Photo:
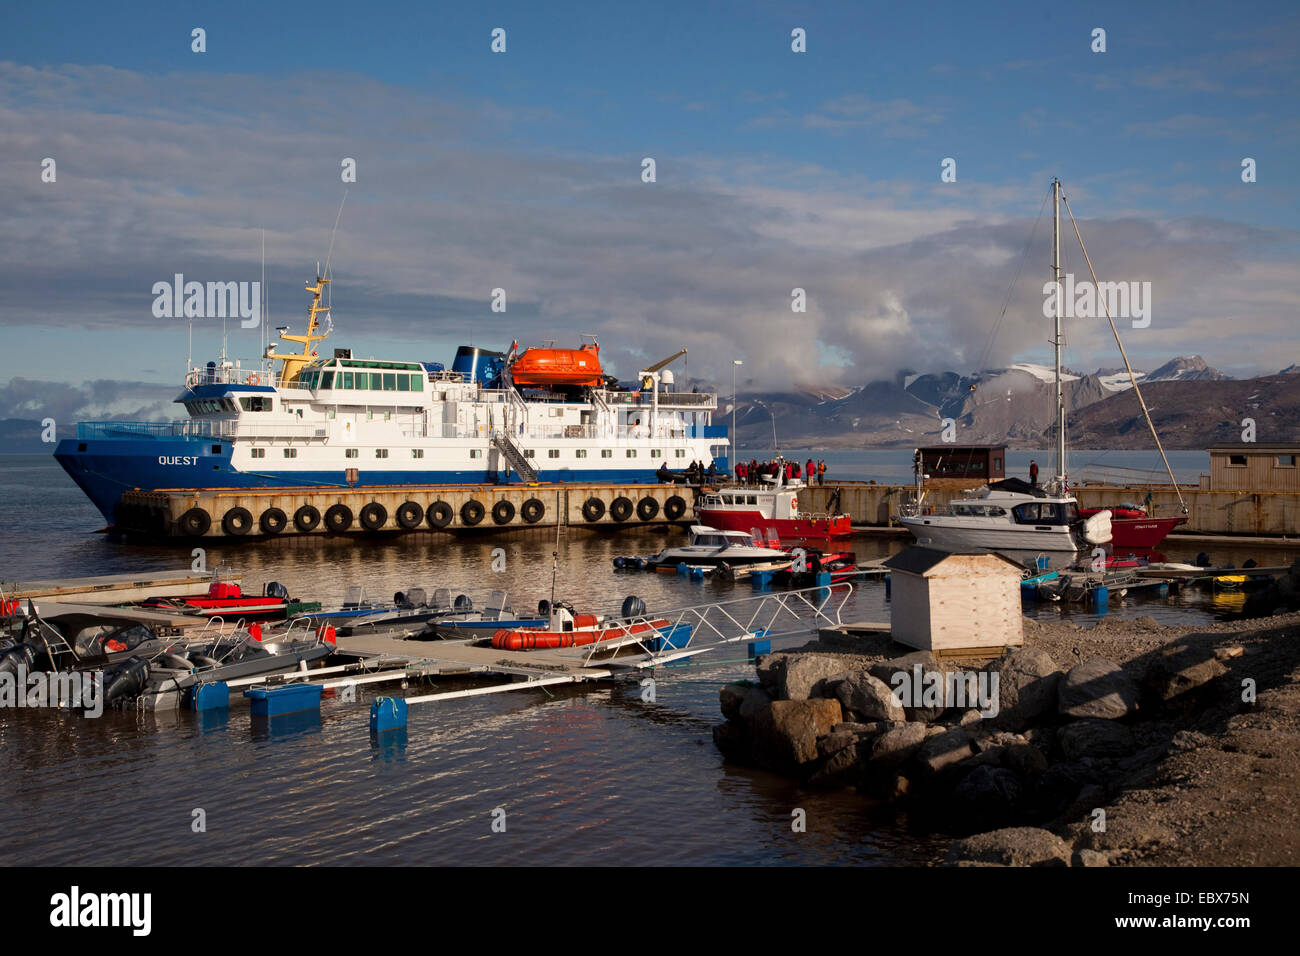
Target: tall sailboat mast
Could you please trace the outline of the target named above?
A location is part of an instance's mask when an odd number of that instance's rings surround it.
[[[1065,442],[1065,411],[1062,384],[1063,301],[1064,289],[1062,283],[1060,253],[1060,216],[1061,182],[1055,177],[1052,182],[1053,192],[1053,277],[1055,285],[1055,332],[1054,337],[1056,409],[1057,413],[1056,434],[1056,464],[1055,475],[1057,484],[1062,491],[1067,480]]]

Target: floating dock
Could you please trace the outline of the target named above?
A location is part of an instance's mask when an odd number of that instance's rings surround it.
[[[121,574],[21,582],[0,582],[0,590],[7,599],[25,601],[29,599],[100,605],[110,605],[142,601],[152,597],[206,595],[213,579],[211,573],[184,572],[169,574]],[[242,583],[242,574],[229,574],[224,579],[232,583]]]
[[[117,529],[153,538],[192,540],[198,539],[443,531],[453,533],[514,530],[555,526],[604,528],[694,521],[695,486],[646,483],[592,483],[588,484],[545,484],[258,488],[126,491],[117,509]]]

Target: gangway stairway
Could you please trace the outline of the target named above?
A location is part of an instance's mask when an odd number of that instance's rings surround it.
[[[524,454],[522,450],[509,434],[495,429],[490,437],[493,445],[509,464],[514,471],[526,482],[537,482],[537,473]]]

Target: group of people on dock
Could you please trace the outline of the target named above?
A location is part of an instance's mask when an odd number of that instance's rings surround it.
[[[824,460],[813,461],[810,457],[802,468],[798,462],[790,462],[783,459],[769,460],[761,463],[754,459],[747,463],[739,461],[735,468],[735,478],[738,483],[744,485],[759,485],[767,477],[775,478],[783,472],[785,481],[803,479],[808,484],[824,485],[824,477],[827,467]]]
[[[698,484],[713,481],[717,474],[716,463],[711,459],[707,467],[700,461],[692,461],[683,473],[689,484]],[[673,482],[676,478],[665,461],[655,473],[660,482]]]

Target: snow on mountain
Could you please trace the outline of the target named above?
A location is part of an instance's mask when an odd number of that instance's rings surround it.
[[[1028,363],[1017,363],[1009,367],[1008,371],[1013,370],[1023,371],[1042,381],[1055,382],[1055,372],[1054,368]],[[1068,373],[1063,370],[1062,375],[1062,381],[1078,380],[1081,376]]]

